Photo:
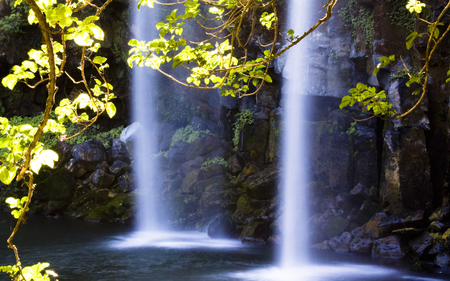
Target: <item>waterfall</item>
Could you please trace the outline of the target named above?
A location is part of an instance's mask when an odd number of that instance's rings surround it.
[[[136,190],[136,222],[138,231],[154,231],[158,230],[158,216],[163,212],[158,212],[156,207],[155,188],[156,190],[155,178],[158,167],[153,158],[156,152],[156,119],[155,112],[156,106],[155,102],[156,96],[155,90],[159,79],[154,75],[154,71],[148,67],[134,67],[132,71],[132,120],[139,123],[138,133],[133,141],[133,151],[132,156],[134,161],[133,168]],[[140,11],[136,10],[137,2],[131,2],[132,18],[132,32],[134,37],[138,40],[150,40],[157,37],[157,31],[153,28],[146,28],[146,26],[155,26],[156,22],[154,11],[143,6]]]
[[[281,229],[282,234],[281,267],[291,267],[301,264],[306,264],[308,260],[307,254],[308,244],[308,231],[306,225],[308,219],[307,180],[308,174],[306,170],[307,166],[308,136],[306,124],[304,121],[307,114],[308,105],[301,98],[307,94],[307,66],[308,55],[306,42],[303,41],[289,51],[283,75],[286,79],[286,85],[282,88],[284,113],[282,152],[282,184],[283,190],[282,199],[283,213]],[[309,0],[294,0],[289,3],[289,22],[288,26],[294,30],[296,35],[301,34],[308,29]]]

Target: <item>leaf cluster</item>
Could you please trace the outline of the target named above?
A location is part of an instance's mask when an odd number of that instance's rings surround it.
[[[256,94],[265,82],[272,83],[272,78],[267,74],[271,61],[301,40],[331,16],[331,10],[337,0],[330,0],[325,7],[327,11],[326,16],[307,32],[303,36],[295,35],[293,30],[289,30],[286,37],[281,34],[290,44],[276,53],[275,46],[279,33],[276,0],[248,0],[244,1],[228,0],[189,0],[173,3],[162,3],[150,0],[141,0],[137,6],[146,5],[153,8],[154,3],[165,5],[184,5],[184,13],[179,9],[175,9],[167,15],[164,22],[160,22],[155,26],[159,31],[159,38],[146,42],[133,39],[128,42],[131,47],[128,63],[130,67],[136,66],[141,67],[146,66],[155,69],[175,81],[188,87],[203,89],[211,89],[220,88],[223,95],[228,95],[241,97]],[[273,40],[267,44],[258,43],[265,49],[263,58],[250,59],[247,55],[247,47],[254,34],[257,24],[273,35]],[[189,39],[184,32],[185,24],[189,21],[193,21],[204,29],[208,38],[199,42]],[[172,68],[182,67],[190,71],[185,82],[172,76],[162,70],[161,65],[171,62]],[[251,25],[249,33],[244,36],[241,28],[247,24]]]

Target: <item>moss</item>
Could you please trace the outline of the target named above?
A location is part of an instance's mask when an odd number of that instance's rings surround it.
[[[252,124],[254,123],[254,119],[253,112],[249,109],[241,113],[239,113],[235,116],[239,116],[239,117],[233,127],[233,135],[234,133],[233,140],[234,150],[237,151],[240,138],[240,134],[242,130],[246,124]],[[253,140],[249,139],[251,143],[252,141]]]
[[[345,22],[345,25],[351,29],[353,36],[356,36],[356,30],[360,29],[364,31],[365,37],[365,43],[369,46],[373,46],[374,36],[374,21],[372,11],[368,9],[357,4],[356,0],[349,0],[346,6],[340,9],[338,12]]]
[[[410,13],[406,7],[408,0],[387,0],[389,1],[387,2],[391,4],[391,7],[390,11],[386,14],[390,17],[392,24],[401,27],[405,29],[410,33],[414,31],[415,25],[415,18],[414,13]]]
[[[127,220],[131,217],[131,212],[130,208],[132,200],[131,199],[130,194],[119,194],[114,196],[112,200],[108,203],[106,205],[94,207],[87,215],[85,218],[86,220],[103,221],[122,221]]]
[[[220,157],[216,157],[214,158],[208,159],[202,163],[201,170],[206,170],[207,167],[211,165],[218,164],[218,165],[227,166],[227,162],[224,158]]]
[[[250,151],[250,159],[257,159],[259,156],[259,154],[257,150],[253,149]]]

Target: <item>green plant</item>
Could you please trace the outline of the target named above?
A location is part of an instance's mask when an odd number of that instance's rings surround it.
[[[234,151],[237,151],[240,137],[240,134],[242,130],[246,124],[253,124],[254,120],[254,116],[252,110],[248,109],[243,112],[236,114],[236,116],[240,116],[236,122],[233,127],[233,139]]]
[[[31,88],[43,86],[47,94],[44,112],[37,127],[27,124],[15,125],[10,123],[7,118],[0,117],[0,160],[2,164],[0,168],[0,181],[8,186],[15,179],[28,189],[26,200],[6,199],[11,207],[21,209],[13,214],[17,219],[16,224],[7,240],[8,247],[13,250],[16,264],[0,267],[0,271],[8,273],[14,280],[29,281],[50,281],[50,275],[56,277],[54,273],[49,271],[41,273],[49,264],[40,263],[22,268],[17,247],[13,244],[13,240],[22,223],[26,221],[26,213],[34,192],[34,174],[38,174],[43,164],[53,168],[54,162],[58,160],[58,155],[53,151],[44,148],[44,144],[38,141],[43,133],[57,131],[57,122],[50,118],[58,88],[57,79],[65,74],[75,83],[83,84],[85,92],[81,93],[75,100],[63,99],[55,110],[60,125],[68,120],[84,127],[73,136],[60,138],[64,140],[69,139],[88,129],[104,111],[111,117],[115,115],[116,109],[114,104],[109,101],[116,97],[111,91],[114,87],[106,81],[105,70],[109,65],[105,63],[107,58],[99,56],[95,56],[101,45],[93,40],[102,41],[105,33],[96,23],[101,13],[112,0],[108,0],[98,7],[93,3],[67,1],[63,4],[48,0],[26,0],[29,24],[39,24],[42,41],[40,48],[28,50],[28,60],[24,60],[20,65],[14,65],[9,74],[2,79],[2,85],[6,88],[13,90],[19,82]],[[75,81],[64,68],[66,63],[66,43],[73,40],[76,45],[80,46],[80,61],[78,69],[81,77],[79,82]],[[20,22],[13,17],[4,18],[3,24],[11,32],[20,32],[15,28],[11,28],[13,23]],[[94,79],[87,81],[85,71],[86,64],[90,65],[94,71],[89,74]],[[90,11],[76,14],[85,18],[80,19],[72,15],[89,6]],[[14,7],[19,6],[23,0],[14,0]],[[88,109],[96,115],[91,119],[87,113]]]
[[[211,165],[218,164],[218,165],[227,166],[227,162],[224,158],[220,157],[216,157],[214,158],[208,159],[202,163],[201,170],[206,170],[207,167]]]
[[[401,27],[405,29],[410,33],[414,31],[415,23],[416,19],[414,15],[410,13],[406,7],[408,0],[388,0],[388,3],[390,3],[392,8],[387,13],[391,19],[391,22],[395,25]]]
[[[181,141],[188,143],[191,143],[198,139],[199,139],[201,134],[207,134],[212,135],[212,133],[208,130],[197,130],[190,125],[186,126],[187,127],[177,129],[177,130],[173,136],[172,139],[170,147],[172,147],[176,142]]]
[[[370,46],[374,45],[373,44],[374,36],[375,33],[374,28],[374,23],[372,11],[368,9],[357,4],[356,0],[349,0],[346,6],[342,8],[338,11],[339,15],[343,18],[347,27],[351,28],[352,34],[354,37],[356,34],[356,30],[360,29],[364,31],[365,37],[365,43]]]
[[[10,44],[14,37],[20,34],[24,34],[24,27],[28,26],[26,19],[26,13],[27,15],[30,7],[22,6],[12,6],[10,14],[0,18],[0,43],[5,44]]]

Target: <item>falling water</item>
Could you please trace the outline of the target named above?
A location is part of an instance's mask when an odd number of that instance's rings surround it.
[[[287,84],[283,88],[284,126],[282,161],[283,172],[283,216],[281,229],[282,235],[281,263],[282,267],[292,267],[307,263],[308,259],[307,255],[308,241],[306,223],[308,219],[308,207],[306,186],[308,181],[306,169],[308,156],[308,135],[304,120],[307,113],[308,105],[302,100],[302,96],[306,95],[307,75],[307,47],[303,41],[289,51],[283,74],[287,80]],[[289,28],[293,29],[296,34],[303,34],[308,28],[309,0],[294,0],[289,3]]]
[[[136,199],[136,209],[137,231],[154,231],[158,230],[158,213],[156,207],[155,190],[155,176],[158,168],[153,158],[156,149],[155,130],[155,100],[156,94],[154,90],[158,80],[151,72],[148,67],[134,67],[132,71],[132,114],[133,121],[140,124],[138,133],[133,141],[133,169],[135,184],[137,190]],[[156,34],[152,34],[153,28],[145,28],[155,26],[156,20],[153,12],[147,7],[142,7],[140,11],[136,10],[137,2],[132,2],[132,32],[135,39],[140,40],[149,40],[153,37],[156,38]]]

